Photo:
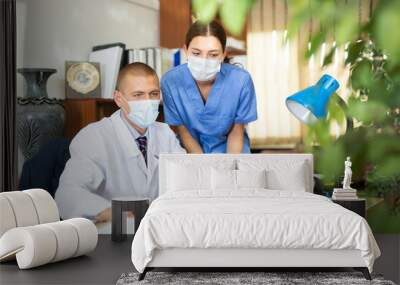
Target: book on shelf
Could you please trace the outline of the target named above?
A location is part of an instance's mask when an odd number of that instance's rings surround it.
[[[332,195],[332,199],[337,200],[354,200],[358,199],[357,192],[357,190],[355,189],[347,189],[335,188]]]
[[[230,47],[235,49],[244,50],[246,46],[245,43],[245,41],[241,40],[231,37],[227,37],[226,43],[226,47]]]
[[[357,193],[357,190],[355,189],[348,189],[338,188],[334,188],[334,193]]]
[[[128,50],[128,63],[141,62],[146,64],[153,68],[156,72],[159,78],[166,72],[171,68],[186,62],[186,57],[184,53],[183,49],[172,49],[156,47],[147,47],[149,48],[132,49]]]
[[[353,196],[342,196],[332,195],[332,199],[335,200],[357,200],[358,198],[358,196],[357,195]]]
[[[156,69],[155,66],[155,55],[154,48],[148,48],[144,49],[146,50],[146,57],[147,63],[146,61],[147,65],[148,65],[155,70]]]
[[[154,68],[160,80],[163,73],[162,72],[162,61],[161,56],[162,56],[161,52],[161,48],[156,48],[154,49],[155,55],[155,68]]]
[[[345,197],[343,198],[348,197],[357,197],[357,194],[353,193],[355,194],[350,193],[348,194],[342,194],[334,193],[331,195],[334,195],[336,197]]]
[[[130,49],[132,50],[128,50],[128,63],[139,62],[146,63],[146,51],[143,49]]]

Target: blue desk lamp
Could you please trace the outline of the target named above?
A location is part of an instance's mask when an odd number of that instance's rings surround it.
[[[339,87],[339,82],[330,75],[324,74],[316,84],[298,92],[291,96],[286,99],[286,105],[290,112],[298,119],[302,122],[306,124],[312,124],[316,123],[319,119],[325,119],[327,114],[327,108],[329,100],[331,97]],[[340,103],[346,103],[344,101]]]

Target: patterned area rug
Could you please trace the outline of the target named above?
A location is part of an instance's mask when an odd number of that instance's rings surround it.
[[[354,285],[363,284],[396,285],[392,281],[384,280],[382,276],[378,275],[372,275],[373,281],[366,280],[361,273],[357,272],[148,272],[144,280],[138,281],[139,273],[132,273],[122,274],[116,284],[119,285],[134,285],[138,284],[143,285],[150,284],[165,285],[163,284],[180,285],[192,284],[235,285],[244,285],[249,284],[254,285],[256,284],[279,285],[316,284],[333,285]]]

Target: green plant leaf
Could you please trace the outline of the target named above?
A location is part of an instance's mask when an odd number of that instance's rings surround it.
[[[317,170],[319,170],[324,176],[327,181],[336,181],[338,176],[342,174],[343,168],[342,164],[345,158],[345,154],[344,150],[343,145],[339,143],[334,143],[336,144],[331,144],[324,147],[321,151],[319,155],[319,162]]]
[[[397,96],[391,96],[395,94],[390,94],[390,93],[387,88],[387,85],[384,80],[375,80],[374,83],[369,88],[368,98],[374,101],[380,101],[390,107],[392,102],[392,100]]]
[[[361,57],[361,54],[365,46],[365,45],[364,41],[358,41],[350,43],[347,49],[348,55],[346,59],[345,64],[349,64],[349,63],[353,65],[356,61],[357,59]]]
[[[293,38],[299,31],[303,25],[305,23],[310,19],[311,15],[310,11],[309,10],[309,6],[308,1],[293,1],[293,0],[289,2],[290,7],[294,10],[294,14],[291,19],[288,23],[288,38]]]
[[[194,13],[199,21],[203,22],[204,23],[208,23],[212,21],[215,17],[217,13],[218,9],[218,1],[216,0],[192,0],[192,5]]]
[[[332,63],[334,54],[335,54],[336,48],[337,47],[332,47],[328,54],[325,56],[323,62],[323,66],[326,66]]]
[[[379,13],[379,17],[376,17],[375,24],[373,28],[373,33],[377,40],[377,44],[388,52],[391,59],[396,62],[400,62],[400,37],[398,33],[394,34],[392,33],[393,29],[398,29],[400,26],[400,1],[385,1],[387,5],[383,6]]]
[[[384,120],[387,116],[388,107],[384,103],[377,101],[369,100],[365,102],[358,101],[349,105],[348,112],[349,114],[359,121],[363,122],[365,124],[369,124],[375,122],[380,122]]]
[[[372,67],[371,63],[365,60],[359,62],[354,68],[352,72],[351,79],[352,86],[354,89],[358,89],[369,88],[374,84],[374,81]]]
[[[398,156],[394,156],[388,157],[378,165],[377,164],[376,171],[377,169],[377,174],[381,176],[388,177],[396,176],[400,175],[400,155],[396,155]]]
[[[293,11],[293,15],[290,17],[290,21],[288,21],[288,37],[291,38],[299,32],[305,23],[306,23],[312,18],[315,20],[316,15],[320,15],[319,13],[321,9],[325,6],[326,2],[325,1],[322,5],[321,1],[311,0],[306,1],[302,0],[289,0],[288,3],[291,11]]]
[[[332,143],[333,138],[330,135],[330,124],[328,120],[319,120],[313,127],[315,134],[316,140],[322,147]]]
[[[389,157],[394,156],[400,156],[400,136],[382,135],[374,135],[373,139],[367,141],[369,144],[368,159],[375,164],[378,164],[384,161]],[[400,171],[400,164],[399,169]]]
[[[310,48],[306,49],[305,57],[307,59],[311,57],[311,55],[315,54],[326,38],[326,32],[322,31],[320,31],[312,37],[310,45]]]
[[[330,102],[329,100],[328,109],[328,117],[331,119],[336,121],[340,126],[344,124],[346,117],[345,113],[341,106],[338,104],[338,100],[336,96],[340,96],[337,94],[334,96],[332,96]]]
[[[352,6],[346,8],[340,15],[338,18],[338,22],[336,26],[336,35],[335,39],[339,46],[345,43],[354,40],[358,36],[359,26],[356,7],[352,2],[356,1],[352,1],[348,4]]]
[[[343,161],[345,155],[351,155],[354,163],[353,174],[363,180],[366,176],[366,170],[371,170],[374,166],[382,176],[400,175],[400,116],[399,112],[400,104],[400,36],[397,30],[400,26],[400,0],[381,0],[377,2],[370,22],[359,25],[359,1],[311,0],[290,0],[290,6],[294,14],[289,23],[289,37],[297,34],[312,17],[314,23],[318,23],[325,34],[334,38],[338,47],[348,43],[346,64],[351,64],[350,82],[353,92],[348,101],[347,115],[353,118],[362,125],[348,131],[334,142],[329,133],[329,123],[333,121],[341,121],[345,119],[344,114],[335,103],[332,96],[328,109],[328,119],[309,127],[304,143],[311,145],[315,142],[319,143],[319,149],[316,153],[316,165],[320,164],[319,170],[333,182],[336,174],[341,176],[343,166],[341,162],[337,167],[331,165],[333,161]],[[304,54],[306,58],[318,52],[324,37],[319,32],[312,35],[311,49]],[[335,52],[331,49],[324,59],[324,65],[330,64]]]
[[[252,0],[222,0],[220,11],[221,20],[229,32],[236,36],[240,36],[244,26],[246,19],[246,17],[254,1]]]

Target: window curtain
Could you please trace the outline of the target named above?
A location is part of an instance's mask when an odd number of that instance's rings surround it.
[[[300,90],[316,83],[323,74],[329,74],[338,80],[340,84],[339,95],[346,101],[350,93],[348,86],[349,66],[345,66],[345,59],[347,55],[344,48],[337,48],[330,66],[322,67],[324,58],[335,43],[334,38],[323,44],[318,52],[307,60],[304,59],[305,50],[308,46],[311,35],[320,29],[318,23],[311,21],[300,30],[290,41],[286,40],[288,24],[291,16],[290,1],[284,0],[258,0],[250,13],[247,38],[248,69],[253,78],[257,96],[258,120],[247,127],[253,145],[290,144],[302,143],[307,131],[306,126],[302,125],[286,108],[285,101],[287,97]],[[368,17],[368,1],[360,1],[360,8],[354,17],[359,17],[360,21],[366,21]],[[332,125],[330,130],[332,135],[337,136],[345,131],[345,126]]]
[[[298,49],[298,44],[297,40],[285,41],[286,33],[286,27],[289,15],[286,1],[258,0],[252,10],[250,16],[247,39],[248,69],[253,78],[257,96],[258,121],[249,125],[248,129],[253,145],[294,143],[298,141],[302,134],[301,124],[293,117],[289,114],[285,106],[285,100],[288,95],[293,93],[300,88]]]
[[[15,127],[16,101],[16,4],[15,0],[2,0],[0,3],[0,20],[1,24],[0,29],[0,133],[0,192],[17,190],[17,153]]]

